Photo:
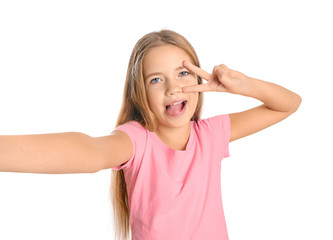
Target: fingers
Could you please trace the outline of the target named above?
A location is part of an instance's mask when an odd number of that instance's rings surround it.
[[[222,70],[222,73],[226,74],[231,71],[230,70],[225,64],[221,64],[219,65],[214,67],[213,71],[213,75],[216,75],[214,74],[218,75],[218,72],[216,71]]]
[[[223,84],[227,84],[230,83],[232,76],[232,70],[227,67],[226,65],[222,64],[221,65],[215,66],[213,71],[213,75],[217,77]]]
[[[182,64],[188,69],[194,73],[202,78],[202,79],[209,80],[211,75],[205,71],[200,68],[196,66],[190,62],[186,60],[184,60]]]
[[[226,92],[226,88],[225,86],[230,84],[232,80],[231,79],[232,70],[227,67],[226,65],[222,64],[219,65],[214,67],[213,72],[214,73],[210,74],[198,67],[191,63],[190,61],[184,60],[182,63],[184,67],[185,67],[190,71],[204,79],[208,81],[208,83],[191,86],[183,87],[182,90],[184,93],[189,92],[200,92],[215,91]]]
[[[182,88],[183,92],[204,92],[211,91],[208,85],[209,84],[199,84],[201,85],[187,86]]]

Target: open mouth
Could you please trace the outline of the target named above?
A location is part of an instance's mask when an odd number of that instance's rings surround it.
[[[187,100],[183,100],[185,101],[177,103],[169,105],[166,106],[166,110],[168,110],[169,107],[170,109],[171,105],[173,106],[172,107],[177,105],[182,104],[181,109],[183,109],[187,102]]]

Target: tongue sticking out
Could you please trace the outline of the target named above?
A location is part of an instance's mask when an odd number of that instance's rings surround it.
[[[172,116],[176,116],[179,115],[179,114],[181,111],[183,107],[183,106],[182,102],[181,104],[177,104],[172,106],[172,105],[167,106],[167,109],[166,110],[168,115]]]

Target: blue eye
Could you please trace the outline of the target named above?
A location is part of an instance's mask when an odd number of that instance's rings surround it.
[[[157,79],[161,79],[159,78],[155,78],[151,80],[151,83],[156,83],[155,80]]]
[[[181,71],[181,75],[183,73],[187,73],[186,75],[190,74],[189,73],[190,72],[184,71],[182,73]]]
[[[150,81],[150,83],[154,84],[158,82],[158,80],[162,80],[159,78],[154,78]],[[183,71],[180,73],[182,76],[186,76],[190,74],[190,73],[186,71]],[[182,74],[185,73],[184,75]]]

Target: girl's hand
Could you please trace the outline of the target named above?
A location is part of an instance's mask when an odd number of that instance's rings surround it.
[[[193,86],[183,87],[183,92],[204,92],[209,91],[226,92],[236,94],[245,95],[250,89],[252,85],[249,77],[242,73],[234,70],[229,69],[226,65],[222,64],[214,67],[212,75],[210,74],[186,60],[184,60],[182,65],[195,74],[208,81],[207,83]]]

